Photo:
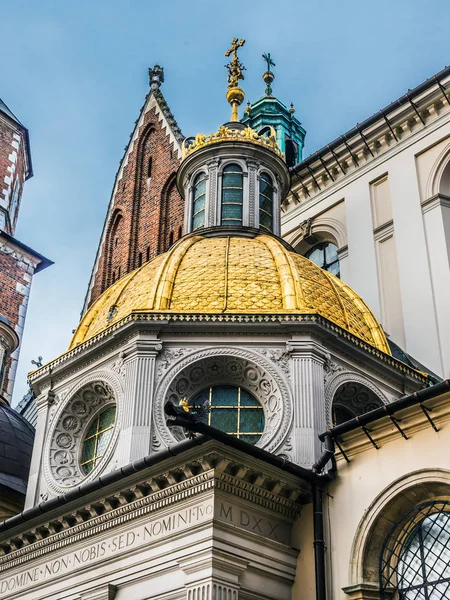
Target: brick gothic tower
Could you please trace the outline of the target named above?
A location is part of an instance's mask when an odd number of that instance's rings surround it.
[[[164,70],[156,64],[149,72],[150,88],[122,159],[116,177],[83,309],[83,313],[101,293],[119,278],[168,249],[183,233],[184,204],[176,188],[176,175],[181,159],[181,144],[184,138],[159,88],[164,80]]]
[[[28,131],[0,98],[0,394],[7,403],[11,401],[20,346],[26,313],[32,278],[35,273],[53,263],[15,238],[15,231],[24,184],[32,175],[32,169]],[[8,341],[15,340],[13,344]]]

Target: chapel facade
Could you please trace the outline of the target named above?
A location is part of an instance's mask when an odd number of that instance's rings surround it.
[[[156,65],[150,72],[151,88],[118,173],[82,316],[67,352],[29,374],[36,398],[37,420],[24,511],[0,523],[0,599],[17,600],[305,600],[444,599],[450,596],[450,467],[446,450],[449,441],[450,387],[395,349],[371,308],[340,274],[303,256],[281,236],[283,221],[281,209],[291,202],[293,173],[302,157],[305,132],[293,111],[273,96],[273,60],[266,54],[265,96],[249,106],[241,120],[243,67],[238,56],[245,40],[234,39],[229,51],[227,99],[232,117],[214,133],[182,138],[160,92],[164,72]]]

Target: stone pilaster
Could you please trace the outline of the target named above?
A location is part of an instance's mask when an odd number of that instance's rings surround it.
[[[118,465],[127,464],[149,454],[151,445],[151,420],[155,378],[155,372],[156,358],[162,347],[159,340],[138,338],[125,352],[125,386],[123,411],[118,458]]]
[[[209,177],[208,186],[209,191],[208,196],[208,205],[206,213],[207,221],[204,226],[209,227],[221,224],[217,222],[217,202],[218,192],[217,187],[219,159],[215,159],[208,161],[207,165]]]
[[[43,450],[45,441],[47,437],[48,431],[49,412],[51,405],[55,402],[55,397],[52,391],[48,389],[40,394],[35,400],[37,409],[37,418],[34,443],[28,483],[27,492],[25,503],[25,509],[30,508],[40,503],[43,500],[38,496],[40,483],[39,478],[42,473],[41,468],[43,457]]]
[[[257,200],[258,198],[257,187],[257,169],[258,165],[255,161],[247,160],[248,173],[248,177],[249,203],[248,202],[249,210],[249,227],[259,227],[259,208]]]
[[[234,600],[239,600],[239,578],[246,569],[248,564],[247,560],[239,560],[235,557],[222,552],[211,550],[213,551],[206,551],[194,557],[181,561],[180,566],[185,574],[185,578],[186,600],[215,600],[219,599]]]
[[[292,382],[294,400],[292,437],[293,451],[293,461],[298,464],[307,467],[311,466],[321,454],[321,446],[317,436],[326,428],[324,382],[324,365],[327,357],[322,347],[310,338],[303,340],[294,340],[288,343],[288,350],[291,356]]]

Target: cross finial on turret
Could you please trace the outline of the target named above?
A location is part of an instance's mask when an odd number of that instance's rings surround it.
[[[263,75],[263,80],[266,84],[265,94],[268,96],[272,96],[272,91],[271,84],[274,80],[275,76],[271,68],[276,66],[272,58],[271,57],[270,53],[262,53],[262,57],[267,64],[267,71]]]
[[[154,92],[156,92],[164,81],[164,69],[158,65],[156,65],[152,68],[148,68],[150,88]]]
[[[232,55],[231,62],[224,66],[228,69],[228,86],[227,99],[232,107],[232,112],[231,121],[235,122],[239,120],[238,115],[238,108],[244,99],[245,95],[243,91],[239,86],[239,80],[244,80],[244,76],[242,72],[246,68],[239,60],[237,56],[237,50],[245,44],[245,40],[236,38],[233,38],[231,48],[225,52],[225,56],[228,57]]]

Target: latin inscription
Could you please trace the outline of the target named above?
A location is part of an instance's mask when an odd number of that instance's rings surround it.
[[[260,535],[278,542],[290,545],[290,527],[281,520],[267,517],[260,512],[252,511],[236,505],[221,501],[216,504],[215,511],[213,501],[208,501],[163,517],[156,518],[134,529],[108,538],[35,567],[23,571],[15,575],[1,579],[4,574],[0,574],[0,599],[7,598],[12,594],[31,586],[44,583],[56,577],[64,575],[77,570],[108,557],[119,555],[128,550],[151,544],[155,540],[166,537],[174,533],[189,529],[192,525],[208,521],[214,517],[218,520]]]
[[[212,519],[214,510],[212,502],[207,502],[178,512],[167,516],[152,520],[136,529],[114,536],[71,553],[34,568],[23,571],[13,576],[0,580],[0,598],[8,598],[10,594],[27,587],[47,581],[59,575],[63,575],[95,562],[113,555],[117,555],[127,550],[150,544],[155,540],[163,538],[177,532],[187,529],[193,525]]]
[[[279,542],[286,544],[290,544],[290,527],[280,520],[272,518],[268,518],[262,514],[251,511],[247,509],[221,501],[218,507],[216,516],[219,520],[227,522],[239,527]]]

